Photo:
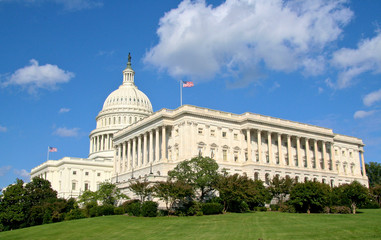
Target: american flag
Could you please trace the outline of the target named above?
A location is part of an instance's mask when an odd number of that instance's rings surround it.
[[[53,147],[48,147],[49,152],[57,152],[57,148]]]
[[[195,84],[191,81],[183,81],[183,87],[193,87],[194,85]]]

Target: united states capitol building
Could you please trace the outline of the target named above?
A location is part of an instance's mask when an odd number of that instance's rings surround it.
[[[167,172],[175,167],[179,162],[199,155],[211,157],[216,160],[220,167],[231,174],[243,174],[254,179],[260,179],[266,183],[276,175],[294,178],[300,182],[312,180],[335,186],[356,180],[368,187],[368,180],[365,173],[363,142],[358,138],[334,133],[332,129],[251,113],[236,114],[188,105],[184,105],[174,110],[164,109],[154,112],[149,98],[136,87],[134,77],[135,73],[131,66],[131,56],[126,67],[123,71],[123,83],[107,97],[96,119],[96,129],[90,133],[90,149],[88,158],[65,157],[58,160],[49,160],[31,170],[31,177],[39,176],[49,180],[61,198],[77,197],[85,190],[96,191],[100,183],[107,180],[114,182],[121,190],[126,190],[131,179],[146,179],[153,181],[166,180]]]

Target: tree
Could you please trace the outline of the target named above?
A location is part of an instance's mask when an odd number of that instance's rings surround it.
[[[352,213],[356,215],[356,210],[358,206],[366,202],[369,196],[369,192],[368,188],[367,188],[356,181],[354,181],[350,184],[345,184],[340,186],[343,190],[343,198],[347,198],[350,203],[350,205],[352,209]]]
[[[367,163],[365,164],[366,168],[366,175],[368,176],[369,184],[372,187],[376,185],[377,184],[381,185],[381,164],[376,162],[370,162],[369,164]]]
[[[262,181],[255,181],[251,179],[246,176],[241,176],[238,174],[233,174],[235,175],[220,176],[216,187],[222,200],[224,204],[224,211],[241,212],[246,210],[241,208],[244,201],[247,204],[252,207],[260,205],[264,205],[267,200],[269,199],[269,195],[264,186]]]
[[[85,190],[80,196],[79,195],[78,202],[83,204],[85,205],[92,204],[96,204],[97,202],[97,196],[96,192],[93,192],[89,190]]]
[[[16,229],[24,226],[27,218],[27,213],[28,207],[27,209],[25,198],[26,192],[23,186],[24,182],[18,178],[15,184],[8,186],[3,192],[3,194],[0,199],[0,224],[2,224],[6,230]]]
[[[199,156],[191,159],[192,160],[186,160],[180,163],[176,166],[174,170],[168,172],[168,176],[172,179],[176,179],[180,181],[191,185],[195,190],[201,192],[199,197],[200,201],[204,201],[205,197],[214,190],[214,186],[218,179],[219,174],[217,170],[218,170],[218,165],[215,160],[208,157],[203,157]]]
[[[371,193],[374,197],[380,207],[381,207],[381,185],[378,184],[376,185],[375,186],[370,188]]]
[[[25,187],[27,199],[29,207],[40,205],[50,200],[56,200],[57,198],[57,192],[51,188],[51,183],[47,180],[39,177],[35,177],[30,181],[32,182],[27,183]]]
[[[296,211],[301,212],[305,212],[309,213],[314,212],[320,212],[325,206],[329,205],[330,195],[330,187],[326,184],[312,181],[308,181],[304,183],[296,183],[290,192],[290,196],[289,203],[295,207]]]
[[[145,199],[151,195],[153,191],[153,188],[149,186],[150,184],[150,182],[146,181],[143,182],[137,181],[130,183],[129,189],[137,195],[140,199],[143,204],[145,200]]]
[[[128,199],[128,197],[124,194],[122,194],[118,188],[117,189],[116,184],[113,184],[109,182],[104,182],[100,184],[99,190],[96,191],[96,199],[101,202],[102,202],[103,205],[116,205],[119,200],[124,199]]]
[[[177,201],[177,203],[184,202],[186,198],[191,198],[194,192],[192,186],[186,183],[179,181],[173,181],[169,180],[165,182],[159,182],[154,185],[154,196],[158,197],[158,198],[166,203],[166,208],[169,214],[170,210],[172,210],[174,206],[174,205]]]
[[[269,184],[268,189],[270,192],[272,197],[278,199],[279,203],[283,203],[284,198],[289,194],[294,183],[293,179],[289,178],[290,177],[282,178],[278,176],[280,175],[275,175]]]

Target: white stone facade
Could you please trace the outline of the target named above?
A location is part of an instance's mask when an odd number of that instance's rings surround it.
[[[216,160],[221,169],[225,169],[232,174],[236,173],[245,174],[254,179],[260,179],[266,182],[276,175],[283,177],[287,176],[298,179],[298,181],[313,180],[324,182],[333,186],[357,180],[368,187],[368,178],[361,172],[364,168],[363,149],[364,144],[361,139],[333,133],[331,129],[255,114],[251,113],[245,113],[240,115],[203,108],[185,105],[175,110],[163,109],[144,119],[114,134],[114,168],[113,181],[118,183],[121,188],[125,188],[131,178],[148,178],[165,179],[168,171],[172,169],[180,162],[198,155],[209,156]]]

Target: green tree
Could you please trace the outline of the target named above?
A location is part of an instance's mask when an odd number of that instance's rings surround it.
[[[39,177],[36,177],[31,180],[31,182],[27,183],[25,187],[27,199],[29,207],[35,206],[37,205],[41,205],[46,202],[51,200],[53,201],[57,199],[57,192],[51,188],[51,184],[49,181]]]
[[[269,190],[272,197],[272,198],[276,198],[279,202],[279,203],[283,203],[285,197],[289,194],[294,183],[293,179],[289,178],[290,177],[282,178],[278,176],[280,175],[275,175],[269,184],[268,189]]]
[[[216,187],[222,200],[224,204],[224,211],[241,212],[246,210],[242,208],[244,202],[253,208],[255,206],[262,205],[262,207],[269,198],[269,195],[264,186],[262,181],[255,181],[251,179],[246,176],[240,176],[239,174],[230,175],[220,176]]]
[[[345,184],[340,186],[343,190],[343,195],[342,197],[347,199],[350,203],[350,207],[352,208],[352,213],[356,215],[356,210],[358,206],[365,203],[368,199],[369,195],[369,189],[358,182],[354,181],[350,184]]]
[[[154,188],[150,187],[150,182],[146,181],[140,182],[141,181],[136,181],[130,183],[129,189],[139,197],[142,203],[144,203],[145,199],[151,195],[153,191],[153,189]]]
[[[329,205],[330,199],[330,194],[331,188],[326,184],[312,181],[308,181],[304,183],[296,183],[290,192],[290,196],[289,203],[295,207],[296,211],[301,212],[305,212],[309,213],[314,212],[320,212],[324,207]]]
[[[186,183],[179,181],[173,181],[169,180],[165,182],[159,182],[154,185],[154,196],[165,202],[168,213],[168,215],[173,208],[175,203],[177,203],[184,202],[187,198],[191,198],[194,192],[192,186]]]
[[[25,223],[27,218],[27,210],[28,210],[26,201],[25,197],[26,191],[23,186],[24,182],[18,178],[15,184],[10,185],[5,189],[0,197],[0,222],[4,227],[5,230],[18,229],[16,228],[25,227]]]
[[[168,172],[168,176],[172,179],[176,179],[182,182],[189,184],[194,187],[196,194],[199,190],[200,195],[199,197],[200,201],[204,201],[205,197],[214,190],[214,187],[218,179],[219,174],[218,171],[218,165],[215,160],[208,157],[203,157],[199,156],[191,159],[192,160],[186,160],[178,164],[173,170]]]
[[[100,184],[99,190],[96,191],[96,199],[102,203],[104,205],[116,205],[120,199],[128,199],[128,197],[120,192],[120,189],[117,188],[116,185],[109,182],[104,182]]]
[[[370,188],[371,193],[377,202],[380,207],[381,207],[381,185],[378,184],[376,185],[375,186]]]
[[[96,192],[93,192],[89,190],[86,190],[80,195],[78,199],[78,203],[84,204],[84,205],[97,203],[97,196]]]
[[[372,187],[378,184],[381,185],[381,164],[376,162],[370,162],[369,164],[367,163],[365,164],[366,168],[366,175],[368,176],[369,184]]]

